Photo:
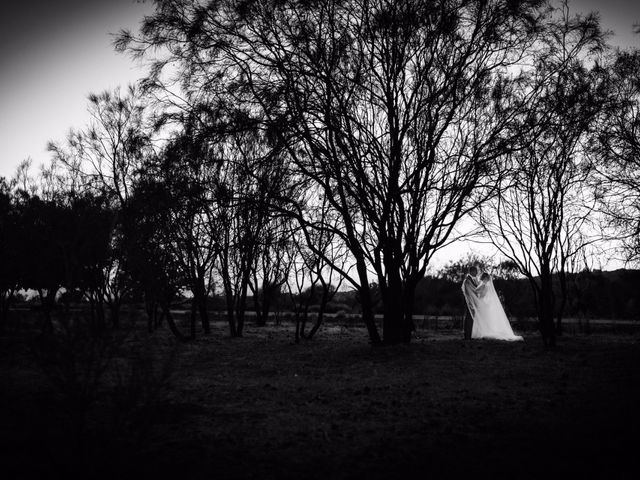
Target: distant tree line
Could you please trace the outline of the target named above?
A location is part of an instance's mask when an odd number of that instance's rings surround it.
[[[462,299],[446,301],[455,280],[426,276],[434,254],[454,240],[463,219],[474,222],[476,235],[494,244],[514,277],[524,278],[531,293],[506,300],[510,309],[525,297],[535,311],[545,345],[553,346],[564,315],[576,311],[572,290],[595,250],[614,241],[629,261],[638,261],[640,51],[616,51],[607,46],[596,15],[574,16],[565,1],[556,6],[542,0],[434,0],[218,1],[160,0],[137,32],[120,32],[115,48],[151,62],[148,76],[137,86],[89,96],[90,124],[51,146],[52,161],[34,176],[26,162],[2,185],[1,272],[3,315],[13,291],[28,287],[38,292],[48,329],[51,310],[64,287],[63,302],[83,299],[90,304],[94,324],[117,326],[123,298],[143,300],[150,331],[164,322],[183,341],[210,331],[210,299],[222,298],[230,336],[242,336],[248,309],[254,309],[258,324],[264,324],[278,297],[286,297],[296,315],[296,339],[313,336],[337,290],[353,290],[372,344],[409,342],[415,316],[434,305],[459,305]],[[174,322],[170,305],[186,291],[192,300],[189,327]],[[318,320],[308,329],[310,306],[319,305]],[[502,292],[509,297],[507,285],[523,285],[510,277]],[[373,315],[382,312],[382,336]]]

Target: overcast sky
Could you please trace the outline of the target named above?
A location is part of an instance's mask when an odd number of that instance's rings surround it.
[[[143,16],[153,11],[153,3],[149,1],[121,0],[33,0],[6,2],[0,9],[0,176],[12,177],[19,162],[30,156],[36,166],[49,160],[46,145],[49,140],[62,141],[70,128],[82,128],[88,120],[86,110],[88,94],[133,82],[144,75],[144,67],[135,64],[128,56],[113,51],[111,34],[122,28],[136,28]],[[640,23],[640,0],[573,0],[570,4],[575,11],[600,11],[603,27],[615,31],[612,43],[625,47],[640,47],[640,35],[633,35],[633,23]]]
[[[126,84],[143,76],[144,68],[135,64],[130,58],[113,50],[111,34],[124,27],[135,28],[144,15],[153,12],[153,2],[129,0],[32,0],[27,2],[13,1],[0,9],[0,176],[11,177],[18,163],[30,155],[36,165],[47,161],[49,157],[45,149],[48,140],[63,140],[70,127],[81,128],[87,120],[86,107],[87,94]],[[634,35],[632,25],[640,22],[640,1],[628,0],[573,0],[572,5],[576,11],[600,10],[603,26],[616,32],[615,43],[627,46],[632,45],[640,46],[640,35]]]
[[[27,1],[3,2],[0,12],[0,176],[12,177],[18,163],[31,155],[36,165],[47,161],[49,156],[45,149],[48,140],[63,140],[70,127],[82,127],[88,117],[86,111],[88,94],[127,84],[143,76],[144,70],[125,55],[113,51],[111,34],[124,27],[136,27],[143,16],[153,11],[152,3],[127,0],[31,0]]]

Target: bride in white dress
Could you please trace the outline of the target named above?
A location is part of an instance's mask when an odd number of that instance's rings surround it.
[[[512,341],[524,340],[522,336],[515,335],[513,331],[495,290],[491,276],[487,273],[483,273],[480,278],[479,282],[475,288],[462,288],[473,319],[471,338],[477,338],[496,339]]]

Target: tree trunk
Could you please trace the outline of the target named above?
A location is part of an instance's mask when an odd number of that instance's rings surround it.
[[[323,321],[324,315],[328,301],[329,295],[329,287],[323,280],[323,291],[319,310],[318,315],[314,324],[308,335],[304,338],[311,340],[315,334],[319,329]]]
[[[8,290],[4,291],[0,295],[0,331],[4,331],[7,323],[9,307],[13,293],[13,289]]]
[[[209,335],[210,331],[210,323],[208,315],[207,306],[207,300],[205,283],[204,279],[204,275],[200,275],[196,280],[196,284],[194,290],[194,303],[197,307],[200,317],[204,333]]]
[[[56,289],[48,288],[50,289],[38,289],[41,305],[43,313],[43,324],[42,329],[44,333],[51,333],[53,330],[52,315],[52,311],[55,298]]]
[[[196,337],[196,317],[197,307],[195,297],[194,298],[191,305],[190,314],[190,337],[193,339],[197,338]]]
[[[145,292],[144,296],[145,298],[145,309],[147,317],[147,322],[148,332],[152,333],[158,325],[157,319],[158,313],[158,308],[157,301],[153,298],[149,292]]]
[[[413,321],[413,310],[415,294],[415,287],[407,282],[405,286],[404,297],[404,323],[403,327],[404,337],[403,343],[410,343],[412,334],[415,330],[415,325]]]
[[[562,320],[566,304],[568,294],[567,291],[567,284],[566,273],[563,268],[559,273],[560,289],[560,303],[557,314],[556,321],[556,335],[561,336],[563,332],[562,325]]]
[[[383,343],[389,345],[399,344],[405,342],[404,322],[404,313],[401,293],[401,289],[386,286],[381,288],[383,300]]]
[[[233,295],[230,291],[226,291],[225,295],[226,303],[226,309],[227,319],[229,327],[230,337],[237,337],[237,330],[235,316],[234,302]]]
[[[255,325],[261,327],[265,326],[266,324],[266,319],[263,319],[262,312],[262,305],[261,305],[258,297],[257,290],[253,292],[253,297],[254,309],[256,317]]]
[[[554,302],[552,286],[552,279],[550,271],[543,266],[541,275],[540,276],[541,284],[539,314],[540,329],[545,347],[550,348],[554,348],[555,344],[554,307]]]
[[[264,297],[262,303],[262,309],[260,315],[259,326],[265,326],[267,322],[270,311],[271,303],[270,299],[264,293],[264,287],[263,289],[263,295]]]
[[[245,319],[246,306],[247,302],[246,303],[251,275],[251,263],[247,261],[243,269],[243,274],[241,279],[240,290],[236,306],[237,332],[237,337],[242,337]]]
[[[296,344],[298,344],[300,340],[301,334],[301,320],[300,318],[297,314],[296,316],[295,331],[294,336],[294,340]]]
[[[385,264],[387,273],[386,278],[380,278],[380,284],[383,303],[383,343],[391,345],[410,342],[411,332],[410,328],[407,328],[405,312],[407,308],[399,266],[394,265],[390,261]],[[382,282],[386,280],[386,284]]]
[[[375,321],[375,318],[373,310],[373,304],[370,287],[368,281],[368,277],[366,265],[363,259],[359,254],[356,259],[356,264],[360,283],[359,294],[362,311],[362,319],[367,329],[371,345],[378,345],[382,344]]]
[[[161,307],[163,314],[167,321],[167,323],[171,331],[178,340],[182,342],[189,340],[189,337],[185,336],[178,328],[174,320],[170,311],[170,302],[167,300],[161,300]]]
[[[241,291],[237,302],[236,309],[236,320],[237,324],[236,337],[242,337],[244,324],[246,307],[247,289],[247,285],[246,283],[241,287]]]

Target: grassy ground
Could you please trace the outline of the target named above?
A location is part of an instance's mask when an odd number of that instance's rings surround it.
[[[555,473],[572,478],[576,476],[638,478],[637,452],[640,429],[640,334],[602,333],[564,336],[554,352],[545,351],[537,334],[529,333],[523,342],[463,341],[458,331],[419,331],[412,345],[375,348],[368,345],[364,329],[326,326],[313,341],[294,345],[292,328],[283,325],[247,329],[245,338],[230,340],[222,323],[208,336],[186,345],[176,345],[166,330],[121,341],[95,388],[86,395],[86,417],[78,416],[78,399],[58,384],[65,366],[43,373],[43,358],[33,361],[34,342],[13,330],[0,336],[0,457],[8,479],[40,474],[48,478],[76,476],[113,478],[149,477],[160,473],[189,478],[397,478],[400,473],[422,478],[456,478],[482,474],[500,478],[539,478]],[[47,357],[56,365],[65,363],[58,357]]]

